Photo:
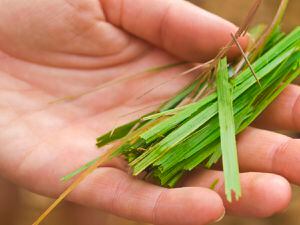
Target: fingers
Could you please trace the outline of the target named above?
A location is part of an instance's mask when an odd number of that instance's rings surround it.
[[[186,179],[185,184],[186,185],[194,187],[209,187],[218,178],[218,182],[214,190],[219,193],[223,200],[226,208],[226,212],[237,216],[258,217],[267,217],[282,211],[287,208],[291,198],[291,189],[289,183],[284,178],[274,174],[256,173],[241,173],[240,178],[241,179],[242,195],[241,199],[237,202],[229,203],[226,199],[224,191],[224,183],[223,172],[210,170],[202,170],[202,172],[198,170]]]
[[[296,184],[300,185],[300,156],[299,152],[300,144],[300,140],[290,138],[284,135],[279,134],[272,132],[258,129],[254,128],[249,128],[244,132],[238,136],[238,152],[240,167],[241,171],[255,171],[276,173],[285,177],[290,181]]]
[[[256,126],[261,127],[268,129],[274,129],[289,130],[300,131],[300,87],[296,85],[289,85],[278,97],[265,111],[256,121],[255,124]]]
[[[173,189],[169,190],[132,178],[125,173],[119,170],[111,168],[101,168],[85,180],[70,196],[70,200],[87,206],[91,206],[96,208],[105,210],[109,212],[129,219],[162,225],[195,225],[206,224],[215,221],[224,214],[224,209],[222,201],[216,193],[208,189],[198,187]]]
[[[235,25],[217,16],[197,7],[186,1],[178,0],[154,0],[150,1],[144,0],[102,0],[101,3],[105,13],[107,20],[117,26],[121,27],[130,33],[163,48],[181,58],[192,61],[206,61],[212,58],[216,55],[220,48],[224,46],[230,39],[230,33],[234,33],[237,29]],[[240,53],[237,48],[233,48],[229,55],[233,57]],[[240,42],[242,46],[246,46],[247,42],[246,38],[241,38]]]

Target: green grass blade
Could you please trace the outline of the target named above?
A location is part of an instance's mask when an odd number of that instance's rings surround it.
[[[123,125],[117,128],[112,131],[108,132],[101,136],[97,138],[97,142],[96,144],[98,148],[99,148],[121,138],[125,137],[136,124],[139,123],[140,120],[136,120],[129,123]]]
[[[197,86],[197,82],[193,82],[193,83],[189,85],[185,88],[182,90],[172,98],[165,103],[160,107],[159,112],[162,112],[175,107],[185,98],[191,93],[193,92],[193,91]]]
[[[201,101],[197,102],[196,104],[192,104],[185,108],[177,114],[153,127],[143,134],[142,133],[141,138],[148,142],[150,142],[157,138],[157,137],[162,135],[166,133],[168,131],[173,128],[180,123],[188,118],[193,114],[203,107],[210,104],[216,97],[214,94],[209,96]]]
[[[64,182],[68,181],[77,175],[81,173],[90,167],[95,164],[100,157],[96,157],[98,158],[94,159],[91,161],[87,163],[81,167],[72,172],[73,173],[68,174],[60,179],[62,180],[60,181],[64,181]]]
[[[217,84],[218,104],[220,132],[221,144],[223,167],[225,180],[225,191],[227,199],[230,203],[232,200],[232,193],[234,191],[236,200],[240,199],[241,194],[241,190],[239,178],[239,171],[238,164],[236,143],[235,134],[235,124],[233,110],[233,91],[232,86],[229,82],[229,76],[227,66],[227,61],[224,57],[220,62],[218,66],[217,77]]]

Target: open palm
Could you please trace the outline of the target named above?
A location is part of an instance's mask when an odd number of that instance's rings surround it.
[[[113,128],[116,124],[128,121],[135,114],[125,117],[120,116],[127,113],[152,106],[168,98],[190,81],[191,77],[181,77],[157,89],[140,99],[136,99],[147,90],[170,79],[172,75],[185,69],[180,67],[155,74],[135,78],[74,100],[55,104],[48,103],[61,97],[80,93],[122,76],[136,73],[150,67],[176,62],[180,59],[202,62],[212,58],[217,52],[230,38],[230,33],[236,30],[234,25],[181,0],[100,0],[60,0],[42,1],[0,0],[0,175],[32,191],[52,197],[58,196],[67,185],[58,180],[63,176],[101,153],[95,147],[95,137]],[[82,183],[69,197],[70,201],[98,208],[130,219],[158,224],[205,224],[216,220],[224,214],[224,208],[233,215],[264,217],[281,211],[288,205],[290,198],[290,188],[287,180],[300,184],[300,156],[298,152],[300,141],[269,131],[249,127],[238,139],[243,197],[239,202],[229,204],[225,201],[222,180],[213,191],[208,188],[216,178],[222,179],[222,171],[196,171],[183,181],[182,187],[170,190],[152,185],[131,177],[126,171],[126,164],[121,160],[115,160],[97,170]],[[290,86],[256,122],[258,128],[272,129],[300,130],[300,90],[298,86]],[[238,54],[236,49],[231,49],[230,58]],[[241,44],[246,45],[246,39],[241,39]]]

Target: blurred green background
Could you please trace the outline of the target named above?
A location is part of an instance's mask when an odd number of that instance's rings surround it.
[[[4,198],[13,205],[4,207],[3,211],[0,210],[0,225],[28,225],[32,223],[33,219],[37,217],[42,210],[49,205],[50,201],[49,199],[28,192],[24,190],[19,190],[15,191],[10,184],[5,184],[0,191],[0,208]],[[47,225],[56,225],[60,224],[67,225],[138,225],[137,223],[125,220],[96,211],[91,214],[89,210],[67,203],[63,203],[51,216],[44,224]],[[234,218],[227,215],[222,222],[216,223],[219,225],[300,225],[300,192],[298,187],[293,187],[293,198],[292,203],[286,212],[267,219]],[[233,22],[237,25],[241,23],[244,17],[251,6],[252,0],[201,0],[192,0],[192,2]],[[287,10],[287,14],[284,21],[283,29],[287,31],[300,24],[300,0],[291,0]],[[265,0],[260,8],[254,22],[270,22],[279,2],[278,0]],[[7,195],[2,196],[1,193],[4,193],[3,189],[11,190],[13,198]],[[5,210],[12,207],[16,210],[11,211]],[[0,179],[0,187],[2,181]]]

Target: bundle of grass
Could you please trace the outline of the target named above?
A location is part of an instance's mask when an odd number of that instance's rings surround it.
[[[189,104],[178,107],[165,109],[164,107],[160,112],[143,117],[139,120],[118,128],[111,132],[98,138],[96,145],[100,147],[116,139],[121,139],[121,143],[111,155],[111,157],[123,155],[133,170],[133,175],[138,175],[146,170],[148,176],[158,179],[162,185],[173,187],[185,171],[190,171],[200,164],[209,168],[222,157],[225,180],[225,187],[228,200],[231,201],[231,191],[235,192],[237,199],[240,195],[240,187],[238,179],[238,167],[236,150],[235,135],[244,130],[274,99],[286,86],[299,75],[300,49],[300,28],[298,28],[285,37],[281,32],[277,32],[267,43],[268,44],[282,38],[277,44],[273,45],[253,62],[253,71],[256,71],[254,77],[249,67],[239,70],[236,75],[231,76],[230,72],[235,70],[234,65],[228,65],[226,57],[219,60],[217,65],[209,69],[208,78],[205,82],[196,81],[164,106],[169,105],[173,102],[179,104],[186,99],[181,97],[188,93],[188,97],[193,94],[192,101],[200,94],[212,92],[199,100]]]
[[[295,29],[287,35],[280,31],[280,25],[288,0],[282,0],[277,13],[272,23],[267,27],[263,28],[259,26],[250,31],[257,40],[244,52],[237,41],[238,37],[245,34],[252,18],[261,1],[256,1],[244,23],[236,34],[232,35],[232,41],[210,62],[191,68],[188,72],[198,69],[202,69],[197,79],[164,104],[156,111],[144,116],[139,119],[119,127],[97,138],[97,146],[100,147],[115,142],[112,148],[106,153],[63,178],[63,180],[68,180],[81,173],[79,177],[39,219],[35,224],[39,224],[51,210],[91,172],[104,162],[114,157],[121,156],[125,158],[132,169],[134,176],[144,173],[144,179],[157,180],[162,186],[174,187],[186,171],[190,171],[199,166],[210,168],[222,158],[225,182],[225,190],[228,202],[232,202],[234,196],[237,201],[240,197],[241,193],[235,136],[249,126],[262,112],[282,91],[288,85],[300,74],[300,26]],[[225,55],[228,49],[235,44],[240,49],[242,56],[241,60],[232,64],[228,63]],[[165,70],[168,66],[154,70]]]

